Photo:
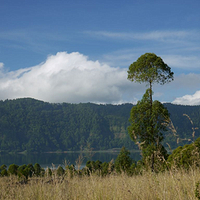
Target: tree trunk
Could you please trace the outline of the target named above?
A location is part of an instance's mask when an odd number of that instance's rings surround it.
[[[153,107],[152,109],[153,105],[153,101],[152,94],[153,96],[152,92],[153,94],[152,89],[152,83],[150,80],[150,119],[152,115],[152,113]],[[151,129],[151,136],[150,136],[152,139],[152,141],[151,141],[154,146],[153,140],[154,136],[154,130],[153,123],[154,122],[150,121],[151,125],[150,123]],[[152,160],[151,163],[152,161],[151,165],[152,173],[154,170],[154,153],[153,151],[152,158]]]

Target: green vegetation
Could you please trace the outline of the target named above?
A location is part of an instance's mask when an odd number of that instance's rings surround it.
[[[67,199],[133,199],[167,199],[171,200],[178,199],[200,199],[200,178],[200,172],[199,168],[200,164],[200,137],[194,143],[176,148],[167,160],[164,159],[158,163],[163,166],[162,170],[152,172],[150,167],[146,166],[142,161],[135,162],[131,160],[129,151],[123,147],[120,152],[116,160],[103,163],[99,160],[95,161],[88,161],[86,165],[83,169],[75,169],[74,165],[66,165],[64,169],[61,165],[57,169],[52,167],[52,169],[47,168],[46,170],[42,169],[38,163],[33,166],[32,164],[19,166],[13,164],[8,167],[4,165],[0,166],[0,197],[3,199]]]
[[[124,148],[126,147],[122,147],[122,148],[118,156],[115,161],[115,169],[117,173],[129,173],[131,169],[131,165],[133,164],[134,166],[135,164],[131,158],[130,157],[130,153],[129,151]]]
[[[185,145],[183,146],[184,147],[180,146],[174,150],[170,156],[169,155],[168,161],[171,167],[178,169],[176,168],[183,168],[188,169],[192,166],[193,167],[199,167],[200,165],[199,161],[200,155],[200,138],[198,138],[194,143]]]
[[[1,152],[44,152],[53,151],[88,150],[92,149],[99,150],[114,148],[121,148],[123,145],[133,147],[135,143],[131,142],[126,129],[129,124],[128,120],[131,104],[117,106],[109,105],[97,105],[89,103],[85,104],[69,104],[65,103],[61,104],[52,104],[32,99],[26,98],[23,99],[0,101],[0,125],[1,129],[0,136],[0,148]]]
[[[59,151],[82,150],[101,150],[115,148],[120,148],[124,146],[128,149],[138,149],[134,142],[130,140],[127,128],[130,124],[129,119],[131,110],[133,106],[132,104],[116,105],[98,105],[90,103],[72,104],[63,103],[61,104],[52,104],[28,98],[21,99],[0,101],[0,125],[1,129],[0,134],[0,153],[5,152],[38,152]],[[176,130],[176,133],[169,131],[164,134],[163,146],[167,147],[167,142],[173,150],[180,145],[189,144],[200,135],[200,130],[197,129],[193,138],[191,132],[193,127],[200,127],[200,106],[185,106],[169,104],[163,104],[169,111],[171,120]],[[188,114],[194,123],[192,125],[189,119],[182,114]]]
[[[143,97],[141,101],[138,101],[137,105],[132,108],[130,118],[131,125],[129,128],[129,134],[132,140],[136,142],[141,150],[142,150],[142,154],[143,162],[146,163],[151,163],[152,170],[154,170],[155,159],[155,154],[160,157],[165,157],[163,158],[167,159],[167,152],[161,143],[164,139],[163,134],[167,129],[168,124],[167,122],[169,119],[169,114],[166,108],[158,101],[153,101],[151,107],[150,99],[149,90],[147,90]]]
[[[105,162],[88,160],[85,167],[81,169],[82,156],[78,157],[76,164],[61,166],[44,169],[38,163],[19,166],[13,163],[8,167],[4,165],[0,166],[0,198],[6,199],[100,199],[200,199],[200,182],[199,178],[200,156],[200,139],[198,130],[200,107],[178,106],[167,104],[163,105],[158,101],[153,101],[152,84],[156,82],[162,84],[173,80],[173,72],[161,59],[154,54],[144,54],[129,67],[128,78],[132,81],[149,83],[149,87],[141,100],[134,107],[130,104],[115,106],[111,105],[79,104],[51,104],[31,99],[20,99],[0,102],[0,125],[2,129],[0,133],[0,143],[1,152],[18,151],[29,152],[79,150],[86,150],[92,153],[93,149],[100,150],[123,147],[115,161]],[[142,159],[137,162],[130,157],[130,152],[127,148],[133,149],[137,146],[130,141],[129,135],[142,151]],[[178,147],[169,155],[166,150],[167,141],[170,148]],[[181,143],[185,146],[176,147]],[[131,120],[128,122],[129,114]]]
[[[161,157],[163,157],[166,159],[167,156],[166,151],[161,143],[164,139],[163,134],[166,130],[170,123],[168,110],[158,101],[153,101],[153,92],[152,87],[153,83],[157,83],[164,84],[173,80],[173,72],[171,72],[171,68],[165,64],[161,58],[152,53],[147,53],[139,57],[137,61],[130,65],[128,72],[128,79],[139,83],[144,82],[149,84],[149,88],[148,88],[143,96],[142,100],[138,102],[136,106],[132,108],[131,113],[130,119],[131,125],[129,128],[129,134],[132,140],[134,140],[139,146],[142,151],[143,162],[145,162],[147,159],[149,163],[151,157],[151,165],[152,171],[154,171],[155,157],[155,153]]]
[[[53,166],[52,169],[48,168],[46,170],[41,167],[40,164],[36,163],[34,165],[30,164],[26,165],[26,164],[19,166],[15,164],[12,164],[8,167],[5,165],[0,166],[0,176],[9,176],[13,175],[17,176],[26,180],[32,177],[37,177],[52,176],[54,172],[58,176],[68,176],[72,177],[77,176],[92,176],[90,175],[107,176],[113,174],[125,174],[131,176],[141,174],[150,170],[151,168],[150,162],[144,162],[144,158],[136,162],[130,156],[130,152],[124,147],[122,147],[116,159],[109,162],[102,162],[98,160],[94,161],[88,160],[85,167],[81,169],[77,168],[73,164],[71,165],[65,164],[65,169],[63,166],[59,166],[56,170]],[[154,173],[158,173],[166,171],[170,171],[175,169],[188,170],[191,168],[200,168],[200,137],[195,142],[189,145],[180,146],[173,151],[172,154],[167,157],[161,157],[160,154],[155,154],[155,168]],[[147,147],[146,151],[150,150]],[[148,156],[145,157],[148,158]]]

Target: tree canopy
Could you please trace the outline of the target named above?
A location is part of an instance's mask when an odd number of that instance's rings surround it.
[[[85,149],[89,145],[96,150],[101,149],[120,148],[124,146],[128,149],[135,149],[138,147],[130,139],[127,128],[130,124],[129,120],[130,116],[130,111],[133,106],[132,104],[112,105],[96,105],[91,103],[73,104],[64,103],[60,104],[52,104],[32,99],[23,98],[23,99],[10,100],[0,101],[0,152],[17,152],[21,151],[40,152],[55,151],[60,150],[64,151]],[[163,143],[166,147],[168,142],[173,150],[179,145],[183,145],[192,142],[185,139],[186,138],[191,138],[193,125],[195,127],[200,127],[200,106],[192,106],[174,105],[169,103],[164,105],[169,111],[171,119],[177,132],[176,136],[170,132],[164,133],[164,139]],[[191,124],[187,117],[182,114],[188,114],[191,118],[194,124]],[[195,135],[195,139],[200,135],[200,129],[197,129]],[[177,138],[179,142],[177,145]]]
[[[144,82],[149,83],[150,85],[154,83],[164,84],[173,80],[173,72],[171,72],[171,68],[166,64],[165,64],[163,60],[155,54],[153,53],[145,53],[145,54],[139,57],[136,62],[134,62],[129,66],[128,75],[128,79],[132,81],[139,82],[139,83]]]

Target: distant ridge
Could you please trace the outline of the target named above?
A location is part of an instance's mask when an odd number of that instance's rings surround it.
[[[137,146],[131,140],[128,134],[127,129],[129,122],[130,111],[134,104],[111,105],[113,104],[98,105],[93,103],[81,103],[77,104],[65,103],[49,103],[31,98],[18,98],[20,99],[0,101],[0,152],[19,152],[23,151],[34,152],[87,150],[89,149],[102,150],[114,148],[120,148],[124,146],[129,149],[137,149]],[[164,143],[165,147],[167,142],[172,148],[188,143],[191,143],[193,139],[199,137],[200,133],[199,129],[195,129],[195,138],[192,137],[193,127],[200,127],[200,106],[195,106],[177,105],[169,103],[164,104],[170,112],[171,119],[177,132],[175,137],[171,132],[166,133]],[[191,122],[187,116],[193,121],[193,126]]]

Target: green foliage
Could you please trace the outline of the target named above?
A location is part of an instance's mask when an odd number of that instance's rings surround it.
[[[166,64],[164,63],[162,59],[153,53],[145,53],[145,54],[139,57],[137,61],[132,63],[129,67],[128,74],[128,78],[129,80],[141,83],[142,82],[147,82],[153,84],[154,82],[157,83],[164,84],[173,80],[173,72],[171,72],[171,68]]]
[[[88,174],[93,173],[95,172],[100,173],[101,169],[102,162],[98,160],[96,161],[88,161],[86,162],[86,166],[88,173]]]
[[[59,176],[63,176],[65,172],[65,171],[62,166],[59,166],[56,171],[57,175]]]
[[[129,80],[141,83],[141,82],[145,82],[149,84],[149,89],[147,89],[141,101],[138,101],[137,105],[131,109],[131,115],[130,119],[131,125],[129,128],[129,134],[132,139],[133,140],[138,143],[141,142],[139,145],[143,152],[143,160],[146,160],[147,157],[144,157],[144,150],[150,154],[152,166],[151,167],[154,172],[155,157],[154,152],[157,152],[158,147],[161,143],[163,139],[163,131],[166,131],[166,127],[169,121],[169,114],[166,108],[158,101],[153,101],[152,95],[153,97],[152,84],[157,83],[164,84],[173,80],[173,72],[171,72],[171,68],[166,64],[165,64],[161,58],[152,53],[147,53],[139,57],[137,61],[130,65],[128,72],[128,78]]]
[[[7,167],[5,164],[4,164],[0,166],[0,171],[8,168]]]
[[[108,174],[109,174],[109,163],[108,162],[104,162],[103,164],[102,162],[101,169],[101,175],[104,176]]]
[[[182,147],[183,146],[180,146],[174,150],[170,156],[169,156],[167,161],[168,161],[170,167],[175,168],[181,168],[188,169],[191,167],[199,167],[200,165],[200,138],[198,138],[195,142],[191,144],[187,144]]]
[[[4,164],[0,166],[0,176],[8,176],[7,168],[8,167]]]
[[[167,158],[167,152],[161,143],[164,139],[163,134],[167,129],[169,122],[169,114],[167,109],[159,101],[155,101],[151,104],[149,88],[147,90],[143,97],[141,101],[138,101],[137,105],[132,108],[130,118],[131,125],[128,129],[131,139],[137,143],[142,151],[142,160],[146,167],[151,167],[152,171],[160,171],[164,166],[164,162]]]
[[[27,166],[27,165],[24,164],[24,165],[19,166],[18,169],[17,174],[20,179],[24,181],[26,181],[28,178],[29,174],[29,170]]]
[[[137,105],[132,108],[131,111],[130,119],[131,125],[132,126],[128,127],[129,134],[132,140],[136,142],[140,142],[143,144],[141,144],[144,148],[152,144],[156,146],[158,144],[163,141],[163,131],[167,131],[166,126],[168,125],[166,120],[170,119],[169,118],[169,114],[167,109],[158,101],[154,101],[152,105],[152,110],[151,108],[149,92],[149,90],[147,90],[143,97],[141,101],[138,101]]]
[[[42,170],[41,166],[37,163],[35,163],[34,168],[34,175],[39,176],[41,175]]]
[[[133,145],[130,141],[126,129],[129,124],[128,120],[131,104],[117,106],[109,105],[97,105],[90,103],[70,104],[66,103],[60,104],[52,104],[28,98],[23,99],[0,101],[0,125],[1,129],[0,142],[0,148],[2,152],[18,151],[37,152],[44,152],[62,150],[60,151],[85,149],[89,146],[98,150],[103,149],[107,149],[120,147],[124,144],[130,147]]]
[[[6,169],[2,169],[4,170],[1,170],[0,175],[3,176],[8,176],[8,173]]]
[[[91,103],[79,104],[70,104],[66,103],[60,104],[52,104],[28,98],[21,99],[0,101],[0,125],[1,129],[0,140],[0,153],[7,152],[21,152],[27,150],[27,152],[44,152],[62,150],[61,151],[87,149],[89,145],[90,147],[96,150],[104,149],[119,148],[124,146],[128,149],[136,149],[137,147],[131,139],[128,134],[127,128],[130,124],[129,120],[130,115],[130,111],[133,106],[132,104],[114,105],[96,105]],[[171,119],[177,131],[176,137],[169,131],[163,135],[165,138],[163,143],[166,148],[166,143],[169,143],[172,149],[177,148],[177,139],[180,138],[178,145],[183,145],[192,142],[187,140],[180,140],[185,138],[192,139],[192,126],[189,120],[183,115],[184,113],[189,115],[193,121],[195,127],[200,127],[200,106],[184,106],[169,104],[164,104],[169,111]],[[196,130],[195,139],[197,138],[200,133],[200,129]]]
[[[122,147],[121,151],[120,152],[115,161],[115,169],[117,173],[127,172],[129,171],[131,166],[133,162],[133,161],[130,156],[130,152],[129,151],[124,148],[126,147]]]
[[[28,164],[26,168],[27,172],[29,177],[32,177],[34,175],[35,171],[34,166],[32,164]]]
[[[19,166],[15,164],[11,164],[8,168],[8,174],[13,175],[17,175]]]
[[[105,162],[103,163],[100,161],[99,160],[93,161],[88,160],[86,163],[86,167],[82,169],[82,173],[86,175],[90,175],[93,174],[101,176],[105,176],[111,174],[114,170],[114,164],[112,160],[109,162]]]

